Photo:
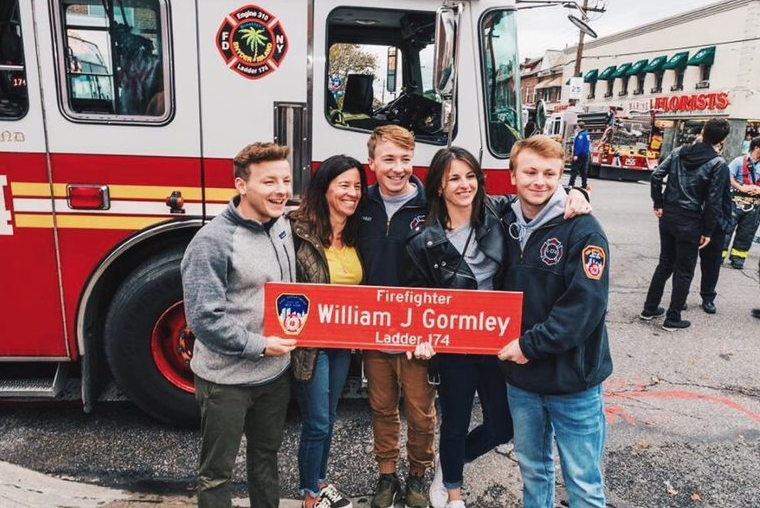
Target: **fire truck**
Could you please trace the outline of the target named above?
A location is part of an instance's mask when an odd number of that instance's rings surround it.
[[[452,3],[436,0],[340,0],[261,0],[256,5],[233,0],[195,2],[170,0],[0,0],[0,338],[0,399],[60,398],[62,389],[73,383],[86,411],[90,411],[111,378],[124,395],[153,417],[174,425],[192,425],[198,420],[190,363],[193,335],[186,329],[179,266],[186,244],[204,223],[224,208],[234,193],[231,160],[242,147],[256,140],[272,140],[291,147],[295,201],[322,160],[340,152],[365,160],[367,135],[378,125],[401,124],[416,136],[415,171],[422,177],[435,151],[452,143],[478,154],[488,177],[488,191],[499,195],[509,191],[508,153],[522,130],[514,0],[483,0]],[[358,48],[364,53],[388,55],[386,76],[374,76],[377,70],[348,70],[336,77],[337,56]],[[332,92],[342,83],[340,96]]]

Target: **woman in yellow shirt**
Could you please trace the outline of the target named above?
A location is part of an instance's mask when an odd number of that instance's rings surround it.
[[[297,281],[311,283],[360,284],[363,279],[363,268],[356,245],[357,233],[360,217],[355,213],[367,189],[366,176],[361,162],[348,156],[338,155],[326,159],[312,178],[298,210],[290,214],[296,249]],[[298,454],[300,482],[299,487],[304,498],[303,507],[352,508],[352,503],[327,481],[327,466],[338,400],[345,384],[350,361],[350,350],[298,348],[293,353],[294,388],[302,419],[302,427]]]

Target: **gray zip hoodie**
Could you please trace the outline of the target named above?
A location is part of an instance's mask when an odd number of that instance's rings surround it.
[[[295,282],[295,256],[289,220],[279,217],[268,230],[259,222],[241,217],[236,208],[240,201],[239,195],[233,199],[225,210],[200,230],[189,244],[181,264],[185,311],[188,323],[196,338],[191,366],[192,371],[204,380],[227,385],[255,385],[264,384],[277,378],[289,367],[290,356],[262,357],[266,345],[263,334],[264,286],[266,282]]]
[[[516,216],[515,222],[509,224],[509,233],[512,238],[520,241],[521,250],[523,250],[529,238],[534,231],[558,216],[564,215],[566,204],[568,197],[566,192],[563,187],[559,186],[547,204],[538,214],[538,215],[528,223],[523,214],[519,199],[516,200],[510,205]]]

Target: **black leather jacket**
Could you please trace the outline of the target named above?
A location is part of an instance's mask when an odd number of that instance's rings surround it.
[[[710,236],[722,214],[723,193],[729,173],[725,160],[709,145],[700,142],[684,147],[680,150],[672,153],[661,163],[651,176],[651,195],[654,207],[663,209],[665,213],[672,213],[700,220],[700,231],[703,236]]]
[[[420,287],[454,289],[477,289],[477,282],[472,271],[465,261],[460,262],[461,254],[449,241],[442,225],[437,222],[433,225],[417,227],[406,240],[406,254],[403,264],[407,287]],[[490,259],[497,263],[499,267],[494,277],[494,289],[499,289],[503,278],[504,263],[506,247],[506,234],[500,220],[511,202],[510,198],[494,198],[488,197],[484,221],[475,231],[475,239],[480,250]]]

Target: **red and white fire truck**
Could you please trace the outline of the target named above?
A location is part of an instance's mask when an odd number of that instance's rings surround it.
[[[192,337],[185,326],[179,268],[185,245],[205,221],[222,210],[233,193],[231,160],[240,148],[255,140],[273,140],[291,147],[296,199],[321,161],[339,152],[366,160],[366,137],[375,126],[391,123],[405,126],[416,134],[415,168],[422,176],[435,151],[451,142],[480,155],[492,194],[508,192],[508,154],[517,134],[522,131],[514,0],[483,0],[452,3],[435,0],[353,0],[262,0],[253,5],[234,0],[193,2],[174,0],[1,0],[0,5],[0,357],[0,398],[56,397],[68,378],[81,378],[81,399],[88,412],[111,375],[125,395],[152,416],[171,424],[190,425],[198,419],[191,372]],[[331,49],[339,46],[372,54],[389,54],[387,95],[371,70],[334,75]],[[340,98],[331,92],[342,83]]]

